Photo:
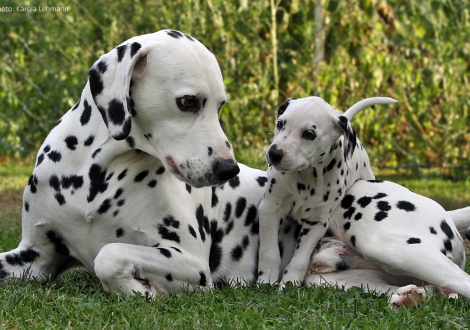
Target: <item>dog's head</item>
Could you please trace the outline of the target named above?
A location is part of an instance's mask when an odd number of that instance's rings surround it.
[[[164,30],[156,33],[132,38],[101,57],[89,71],[89,88],[95,104],[102,116],[111,136],[116,140],[126,140],[130,146],[144,151],[161,160],[165,167],[179,179],[197,187],[220,184],[236,176],[239,170],[229,143],[218,121],[218,112],[227,99],[220,69],[214,55],[196,39],[174,30]]]
[[[396,103],[396,100],[388,97],[374,97],[361,100],[348,109],[344,114],[333,108],[321,98],[312,96],[300,99],[289,99],[279,107],[274,140],[266,154],[267,162],[279,171],[300,171],[307,168],[317,166],[329,152],[337,148],[342,148],[344,160],[351,157],[356,147],[356,134],[350,123],[352,119],[360,110],[376,104],[389,104]],[[342,137],[344,139],[338,141]]]

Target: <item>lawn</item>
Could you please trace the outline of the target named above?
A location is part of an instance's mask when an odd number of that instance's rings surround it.
[[[308,328],[321,329],[359,328],[376,329],[470,329],[470,301],[465,299],[449,300],[442,297],[433,297],[417,309],[410,308],[390,309],[384,296],[363,293],[358,288],[345,292],[332,288],[314,288],[290,287],[279,293],[274,287],[268,286],[216,290],[210,293],[198,292],[185,292],[161,297],[151,302],[142,297],[128,297],[105,293],[98,281],[83,270],[73,270],[54,282],[42,285],[34,281],[14,280],[0,284],[0,327],[9,329],[16,328],[41,329],[96,329],[193,328],[212,329],[219,328],[242,329]],[[0,247],[2,251],[16,247],[20,239],[21,194],[32,168],[25,166],[1,166],[0,171]],[[414,180],[408,176],[387,174],[379,177],[392,179],[417,192],[433,198],[449,209],[470,205],[469,181],[456,181],[435,177]]]

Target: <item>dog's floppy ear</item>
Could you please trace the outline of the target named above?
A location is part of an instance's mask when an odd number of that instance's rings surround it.
[[[356,138],[356,132],[352,127],[347,117],[341,114],[337,119],[334,127],[336,132],[341,133],[344,137],[344,144],[343,148],[344,152],[344,158],[347,159],[349,155],[351,158],[356,146],[357,143]]]
[[[147,62],[146,50],[138,42],[136,42],[120,45],[108,53],[101,56],[95,63],[89,71],[89,87],[94,101],[112,137],[117,140],[124,140],[129,134],[131,129],[132,103],[129,92],[132,77],[141,77],[145,71]]]
[[[292,99],[293,98],[288,98],[278,109],[277,118],[279,118],[285,111],[289,105],[289,104]]]

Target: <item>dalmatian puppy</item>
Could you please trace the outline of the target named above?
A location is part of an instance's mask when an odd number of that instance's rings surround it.
[[[267,173],[268,180],[260,207],[260,225],[259,282],[272,283],[280,281],[281,289],[287,281],[301,283],[308,268],[308,261],[316,244],[324,235],[327,229],[329,216],[340,202],[347,189],[358,179],[374,179],[367,154],[357,137],[350,123],[351,119],[362,109],[375,104],[390,104],[396,102],[394,99],[383,97],[365,99],[355,104],[343,114],[318,97],[308,97],[300,99],[289,99],[279,108],[274,139],[266,154],[266,158],[269,165]],[[282,274],[280,274],[281,260],[277,247],[279,224],[287,218],[291,218],[301,225],[294,255]]]
[[[70,267],[83,266],[101,280],[105,290],[133,294],[137,292],[147,296],[176,291],[187,285],[216,286],[233,280],[249,283],[256,281],[258,244],[258,207],[266,181],[265,172],[236,164],[232,149],[218,121],[218,112],[227,100],[220,68],[214,55],[196,39],[175,30],[165,30],[132,38],[100,57],[89,71],[89,78],[78,103],[61,118],[40,147],[35,168],[26,186],[23,198],[22,238],[18,248],[0,254],[0,278],[19,277],[27,274],[42,281],[52,280]]]
[[[315,249],[310,262],[309,271],[305,279],[306,285],[334,284],[346,288],[354,286],[361,287],[365,290],[388,294],[392,306],[415,305],[420,304],[420,294],[448,294],[452,297],[457,293],[470,299],[470,275],[464,272],[466,257],[462,236],[467,232],[470,225],[470,207],[458,210],[447,212],[435,201],[414,193],[402,186],[391,182],[374,180],[358,180],[346,193],[339,206],[331,213],[329,226],[335,237],[322,239]]]

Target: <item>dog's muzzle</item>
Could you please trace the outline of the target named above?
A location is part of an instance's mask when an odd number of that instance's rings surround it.
[[[212,166],[212,170],[216,179],[218,179],[218,181],[223,182],[227,181],[235,177],[240,171],[240,169],[237,163],[232,159],[227,159],[219,158],[214,161]]]

